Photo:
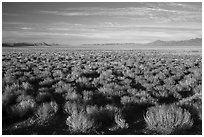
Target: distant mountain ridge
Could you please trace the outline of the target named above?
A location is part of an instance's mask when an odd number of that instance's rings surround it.
[[[196,38],[194,39],[187,40],[175,41],[166,41],[158,40],[148,43],[143,44],[141,43],[108,43],[96,44],[98,43],[94,44],[82,44],[83,46],[90,45],[97,45],[95,46],[100,45],[98,46],[103,45],[136,45],[151,46],[193,46],[191,45],[198,46],[202,46],[202,38]]]
[[[96,48],[100,46],[107,48],[110,47],[115,48],[119,47],[124,48],[133,48],[138,46],[147,47],[152,47],[157,46],[166,47],[183,46],[202,46],[202,38],[197,38],[193,39],[177,41],[167,41],[157,40],[153,42],[143,44],[139,43],[105,43],[99,44],[101,43],[91,44],[83,44],[79,46],[75,47],[78,48],[91,48],[96,47]],[[20,43],[2,43],[2,47],[33,47],[50,46],[60,46],[60,44],[54,44],[56,43],[49,44],[44,42],[38,43],[34,43],[22,42]]]
[[[144,45],[153,46],[155,46],[153,45],[158,46],[202,46],[202,38],[196,38],[194,39],[187,40],[177,41],[164,41],[158,40]]]
[[[92,44],[83,44],[77,47],[77,48],[86,49],[95,49],[104,50],[102,49],[109,50],[137,50],[144,49],[148,50],[161,49],[169,49],[173,50],[184,49],[188,50],[191,49],[199,49],[199,51],[202,47],[202,38],[197,38],[188,40],[174,41],[167,41],[157,40],[153,42],[147,43],[106,43],[98,44],[100,43]]]
[[[50,44],[43,42],[37,43],[33,43],[24,42],[20,43],[2,43],[2,47],[31,47],[46,46],[56,46],[60,44]]]

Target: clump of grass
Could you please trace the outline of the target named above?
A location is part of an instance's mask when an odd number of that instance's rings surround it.
[[[146,112],[146,116],[144,118],[147,125],[147,129],[152,130],[150,131],[155,131],[160,134],[171,134],[176,132],[177,131],[188,129],[193,125],[193,121],[191,118],[191,114],[186,110],[174,105],[159,105],[161,106],[156,106],[149,108],[150,109]]]

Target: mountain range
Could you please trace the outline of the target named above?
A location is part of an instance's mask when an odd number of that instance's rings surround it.
[[[202,38],[197,38],[188,40],[176,41],[164,41],[158,40],[144,45],[148,45],[151,46],[149,45],[153,46],[155,45],[156,46],[202,46]]]
[[[49,44],[44,42],[38,43],[33,43],[24,42],[20,43],[2,43],[2,47],[32,47],[47,46],[56,46],[60,44]]]
[[[78,48],[112,48],[110,49],[119,48],[125,48],[129,49],[137,47],[147,47],[145,48],[152,47],[181,47],[185,46],[186,47],[190,46],[197,47],[202,47],[202,38],[197,38],[193,39],[177,41],[165,41],[157,40],[153,42],[143,44],[139,43],[112,43],[94,44],[83,44],[75,47]],[[58,46],[62,46],[63,45],[52,43],[54,44],[49,44],[44,42],[38,43],[29,43],[25,42],[27,43],[2,43],[2,47],[39,47],[50,46],[54,47]],[[69,45],[65,45],[62,47],[70,47]],[[70,46],[73,47],[75,46]]]

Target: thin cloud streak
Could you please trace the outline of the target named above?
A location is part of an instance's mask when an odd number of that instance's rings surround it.
[[[32,28],[27,27],[23,27],[19,29],[26,30],[32,30]]]
[[[14,16],[15,17],[22,16],[22,14],[10,13],[2,13],[2,16]]]

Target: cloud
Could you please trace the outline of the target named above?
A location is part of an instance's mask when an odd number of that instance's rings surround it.
[[[148,27],[142,26],[144,27],[135,26],[135,28],[131,27],[131,25],[129,26],[123,26],[123,28],[119,27],[110,27],[105,29],[101,27],[102,28],[99,28],[94,31],[89,31],[89,29],[84,27],[84,31],[77,30],[72,32],[68,31],[57,31],[51,30],[50,32],[46,31],[27,31],[23,30],[19,32],[20,31],[7,31],[3,30],[2,33],[2,37],[4,41],[13,39],[25,41],[23,40],[30,40],[34,39],[39,40],[47,40],[55,42],[53,41],[65,42],[69,40],[71,41],[71,40],[75,43],[84,43],[84,40],[88,41],[98,41],[96,40],[103,41],[115,41],[122,42],[120,41],[131,42],[138,42],[137,40],[139,39],[145,42],[149,42],[151,41],[160,39],[161,40],[170,40],[189,39],[191,38],[200,36],[203,32],[199,30],[201,29],[195,30],[191,29],[187,30],[180,28],[174,29],[170,27]]]
[[[58,22],[60,23],[47,24],[45,29],[44,30],[46,31],[66,33],[92,33],[96,32],[101,33],[99,32],[104,32],[108,33],[112,31],[124,31],[124,34],[126,30],[139,31],[143,31],[147,30],[151,32],[158,31],[184,31],[182,32],[191,31],[200,31],[202,27],[198,25],[190,24],[184,24],[186,25],[180,24],[173,24],[175,25],[169,24],[145,24],[121,24],[118,22],[108,22],[104,21],[106,22],[100,22],[97,24],[78,24],[62,23]]]
[[[181,10],[186,10],[201,11],[202,9],[202,3],[198,2],[191,3],[193,2],[187,3],[179,3],[175,2],[177,3],[168,3],[169,6],[176,7],[180,9]]]
[[[62,16],[70,16],[68,17],[77,16],[98,16],[117,17],[126,17],[131,18],[135,20],[143,20],[147,21],[148,20],[152,20],[160,22],[160,21],[164,22],[181,21],[199,21],[201,22],[202,17],[202,13],[199,9],[197,10],[191,10],[185,9],[185,10],[177,8],[172,9],[164,8],[164,6],[148,6],[144,7],[137,7],[117,8],[98,8],[92,7],[94,8],[87,7],[69,8],[52,11],[40,11],[41,14],[46,14]],[[165,5],[171,5],[172,3],[168,4]]]
[[[50,32],[46,32],[34,31],[36,32],[28,31],[30,32],[26,31],[22,31],[24,32],[20,32],[22,37],[33,36],[67,36],[82,37],[87,37],[88,34],[84,34],[76,33],[78,34],[74,33],[64,33]],[[3,36],[5,36],[10,35],[15,36],[19,34],[19,31],[4,31],[2,32]]]
[[[48,28],[48,30],[55,31],[69,31],[70,29],[71,28],[67,28],[61,27],[63,28],[57,27],[53,28]]]
[[[136,8],[135,7],[121,8],[91,8],[91,11],[89,7],[83,7],[83,10],[80,9],[82,8],[70,8],[73,10],[67,10],[51,11],[40,11],[41,13],[48,14],[58,15],[65,16],[125,16],[123,15],[130,16],[141,16],[146,15],[147,11],[148,13],[149,8],[144,8],[140,7]],[[160,10],[161,12],[161,9],[153,9],[156,11]],[[167,12],[167,10],[163,10],[166,12]],[[152,8],[151,10],[153,10]]]
[[[3,21],[2,24],[5,25],[3,24],[8,25],[22,25],[26,23],[23,22],[17,22],[11,21],[13,22],[7,22]]]
[[[23,27],[19,29],[26,30],[32,30],[32,28],[28,27]]]
[[[21,16],[23,14],[11,13],[5,13],[5,12],[1,14],[4,16]]]

